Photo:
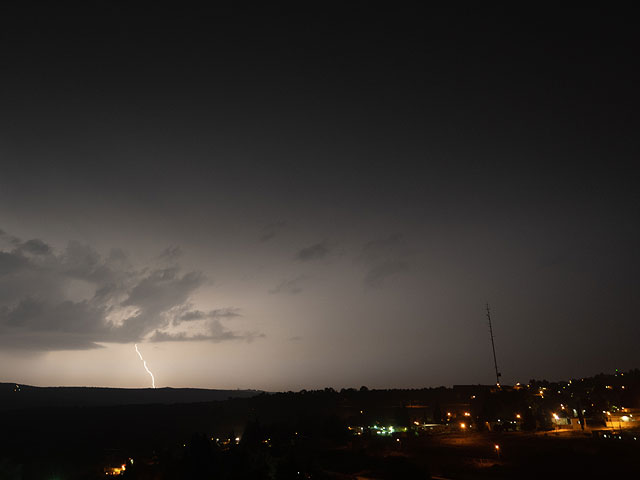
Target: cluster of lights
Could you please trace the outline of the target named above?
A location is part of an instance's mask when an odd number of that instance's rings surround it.
[[[607,438],[616,439],[622,440],[623,439],[622,435],[613,435],[603,434],[603,438]],[[637,437],[635,435],[632,440],[637,441]]]
[[[401,427],[387,426],[389,427],[374,425],[368,428],[372,429],[371,430],[375,431],[377,435],[386,436],[390,436],[394,434],[394,433],[407,432],[407,427]]]
[[[126,470],[126,463],[124,463],[117,467],[106,467],[105,470],[105,475],[110,476],[118,476],[123,475],[123,474]],[[134,462],[132,458],[127,459],[132,466]]]
[[[218,446],[225,447],[229,447],[232,443],[239,444],[240,440],[240,437],[235,437],[235,439],[231,438],[222,439],[218,438],[210,437],[210,440],[215,442]],[[182,447],[186,447],[186,443],[184,443]]]
[[[118,476],[123,474],[126,469],[126,464],[123,464],[119,467],[113,467],[105,469],[105,475],[110,476]]]
[[[376,434],[384,436],[387,435],[392,435],[395,431],[394,427],[392,426],[387,427],[374,425],[372,428],[376,433]]]

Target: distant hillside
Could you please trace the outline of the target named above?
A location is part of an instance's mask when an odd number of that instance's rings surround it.
[[[171,404],[203,402],[225,400],[232,398],[247,398],[253,396],[261,392],[254,390],[224,390],[185,388],[130,389],[118,388],[86,387],[36,387],[27,385],[10,383],[0,383],[0,410],[4,410],[39,407],[59,407],[107,406],[152,404]]]

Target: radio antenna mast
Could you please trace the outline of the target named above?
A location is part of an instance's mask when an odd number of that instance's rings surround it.
[[[496,356],[494,339],[491,320],[489,304],[487,302],[486,307],[486,314],[488,321],[489,328],[491,340],[492,349],[493,353],[494,365],[496,377],[496,385],[499,389],[500,385],[500,380],[501,374],[498,369]]]

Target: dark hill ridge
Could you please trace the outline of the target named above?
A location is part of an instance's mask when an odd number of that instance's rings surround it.
[[[20,384],[8,383],[0,383],[0,410],[40,407],[59,407],[107,406],[151,404],[172,404],[204,402],[226,400],[230,398],[247,398],[255,395],[261,392],[254,390],[224,390],[189,388],[145,388],[139,389],[92,387],[38,387]]]

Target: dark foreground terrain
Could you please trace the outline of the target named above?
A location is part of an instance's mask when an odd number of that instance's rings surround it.
[[[252,395],[240,391],[237,397],[198,402],[166,403],[165,392],[144,393],[155,403],[94,405],[86,401],[86,393],[60,390],[40,394],[67,398],[63,404],[27,406],[5,403],[1,408],[0,479],[90,479],[118,477],[125,479],[414,479],[439,478],[459,479],[564,478],[636,478],[640,468],[640,432],[633,428],[614,429],[596,416],[588,417],[587,428],[564,429],[548,423],[549,413],[545,406],[562,405],[561,413],[571,411],[571,400],[598,405],[592,386],[583,390],[593,397],[584,397],[576,387],[566,391],[559,385],[544,387],[499,390],[478,386],[414,390],[324,390]],[[614,395],[613,381],[606,377],[605,395]],[[617,398],[604,396],[600,400],[612,404]],[[625,396],[631,382],[626,378]],[[188,390],[183,398],[192,399]]]

